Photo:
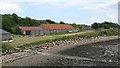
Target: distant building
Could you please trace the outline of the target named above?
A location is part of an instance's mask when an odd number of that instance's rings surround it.
[[[44,34],[54,33],[65,32],[74,32],[78,29],[76,29],[72,26],[68,24],[42,24],[41,26],[44,30]]]
[[[72,26],[68,24],[43,24],[39,27],[33,27],[29,26],[19,27],[21,29],[21,33],[25,35],[40,35],[54,33],[67,32],[76,32],[74,31],[79,30],[77,29]]]
[[[0,29],[0,37],[1,39],[0,40],[4,41],[12,39],[11,38],[11,33],[6,31],[2,29]]]
[[[23,27],[18,27],[21,29],[21,33],[25,35],[42,35],[43,33],[41,28],[39,27],[33,27],[29,26],[25,26]]]

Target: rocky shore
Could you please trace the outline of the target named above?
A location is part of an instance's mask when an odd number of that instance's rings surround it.
[[[50,52],[54,53],[63,54],[72,55],[67,52],[71,52],[67,49],[70,49],[78,46],[87,44],[99,42],[97,43],[102,42],[107,43],[103,41],[115,40],[117,39],[118,41],[118,36],[108,36],[110,37],[105,37],[89,38],[90,39],[85,38],[81,38],[73,39],[57,41],[49,43],[45,43],[38,45],[33,46],[22,49],[18,49],[18,52],[12,54],[4,55],[1,57],[3,62],[4,63],[6,64],[7,63],[15,61],[23,58],[37,54],[39,52]],[[112,56],[117,55],[118,52],[116,47],[110,46],[106,46],[106,51],[105,48],[104,51],[102,51],[106,53],[104,53],[105,57],[106,55],[110,55]],[[93,58],[98,58],[100,57],[96,57],[94,53],[92,57],[92,53],[90,53],[90,56],[88,51],[85,52],[87,53],[82,55],[82,57],[92,58],[95,59]],[[114,51],[109,51],[110,48],[111,50],[111,47],[116,51],[112,52]],[[101,48],[103,47],[104,49],[105,47],[105,44],[104,47],[99,45],[100,49]],[[83,49],[87,48],[87,47],[83,48],[85,47],[81,47],[79,48]],[[64,46],[66,47],[60,49],[60,47],[61,47]],[[111,62],[114,60],[109,60],[107,61]],[[88,50],[89,49],[92,47],[88,47]],[[79,55],[82,54],[81,51]],[[71,53],[75,54],[73,52]],[[77,51],[76,49],[75,52]],[[96,47],[95,45],[94,47]],[[74,50],[70,50],[72,51]],[[100,58],[99,60],[101,60]],[[70,47],[67,47],[68,46]],[[60,51],[57,51],[58,50]],[[84,51],[83,54],[84,52],[85,53]]]
[[[44,50],[52,48],[58,46],[72,45],[74,46],[75,45],[82,44],[80,45],[84,44],[88,43],[86,44],[93,42],[97,42],[102,41],[100,42],[105,41],[111,40],[118,39],[118,36],[106,36],[104,37],[100,36],[95,38],[94,37],[90,38],[75,38],[67,40],[61,40],[53,42],[40,44],[38,45],[32,45],[28,47],[26,47],[22,49],[23,48],[19,49],[21,48],[16,48],[16,50],[21,51],[34,50],[42,52]]]

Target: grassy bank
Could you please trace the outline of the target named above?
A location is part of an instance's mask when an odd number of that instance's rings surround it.
[[[31,46],[38,45],[44,43],[52,42],[62,40],[76,39],[79,38],[88,38],[102,36],[109,36],[118,35],[118,31],[115,29],[106,29],[108,30],[103,30],[99,31],[89,32],[77,33],[69,34],[55,35],[48,35],[44,36],[30,37],[22,37],[14,38],[15,41],[13,42],[7,43],[3,43],[2,46],[2,52],[10,52],[15,51],[14,47],[23,48]]]
[[[42,41],[46,40],[50,40],[63,37],[66,36],[70,36],[80,34],[87,33],[89,32],[79,32],[77,33],[64,33],[56,34],[58,33],[54,34],[47,35],[39,36],[14,36],[13,39],[15,41],[11,42],[7,42],[7,44],[9,44],[11,46],[15,47],[20,46],[31,43]]]

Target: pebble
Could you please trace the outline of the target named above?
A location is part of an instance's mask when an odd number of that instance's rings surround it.
[[[112,60],[109,60],[109,62],[112,62]]]

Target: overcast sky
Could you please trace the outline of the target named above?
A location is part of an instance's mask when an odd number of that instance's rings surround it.
[[[118,1],[120,0],[42,0],[44,1],[40,0],[0,0],[0,14],[10,14],[15,13],[20,16],[23,17],[27,17],[25,16],[32,18],[40,20],[45,19],[50,19],[56,21],[56,22],[63,21],[67,23],[72,23],[85,24],[89,25],[94,22],[100,22],[107,21],[116,22],[117,24],[118,20]]]

